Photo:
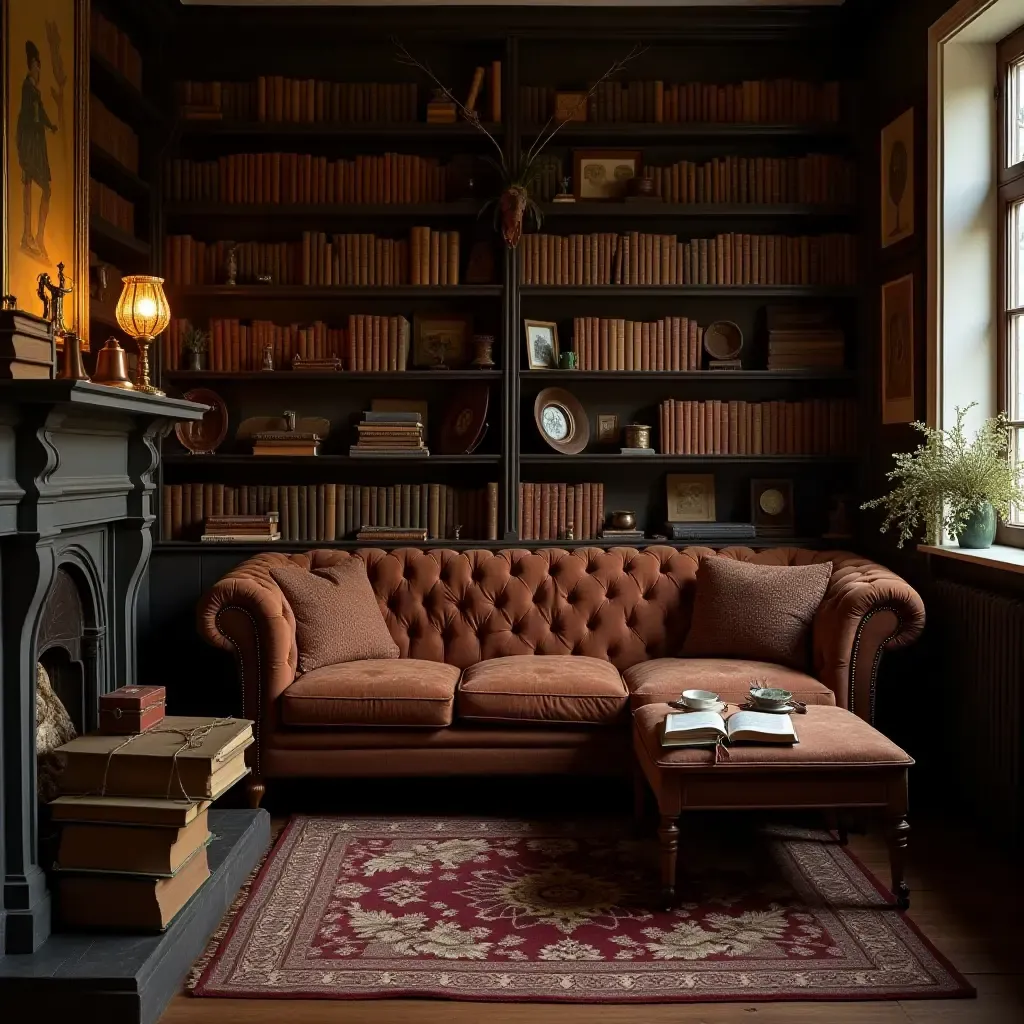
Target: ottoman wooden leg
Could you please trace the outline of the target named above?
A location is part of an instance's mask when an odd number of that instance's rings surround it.
[[[662,904],[664,909],[671,909],[675,902],[679,835],[676,815],[661,814],[659,832],[662,891]]]
[[[906,851],[909,837],[910,827],[905,817],[901,815],[888,821],[888,842],[891,870],[891,887],[898,907],[904,911],[910,907],[910,892],[904,876]]]
[[[639,765],[634,764],[632,777],[633,785],[633,811],[634,823],[638,828],[643,824],[646,813],[648,787],[646,779]]]

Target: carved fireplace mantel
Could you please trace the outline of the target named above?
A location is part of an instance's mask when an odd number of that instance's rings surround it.
[[[36,792],[35,693],[41,622],[48,597],[58,581],[66,588],[68,576],[78,589],[90,677],[86,682],[83,727],[95,727],[96,697],[116,687],[136,683],[136,602],[152,548],[153,500],[159,440],[179,420],[200,420],[207,407],[182,400],[123,391],[82,381],[0,381],[0,611],[2,615],[2,701],[0,705],[0,788],[3,813],[0,819],[0,874],[4,880],[0,908],[0,953],[30,953],[39,947],[50,932],[50,902],[44,870],[38,862],[38,809]]]

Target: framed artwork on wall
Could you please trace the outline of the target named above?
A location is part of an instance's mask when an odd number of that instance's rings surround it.
[[[882,396],[882,422],[886,424],[912,422],[914,417],[914,277],[909,274],[883,285],[881,298],[882,332],[881,386]]]
[[[17,308],[40,315],[44,308],[37,296],[39,275],[46,272],[54,283],[58,280],[58,264],[63,264],[72,291],[65,302],[65,325],[88,345],[88,184],[89,0],[35,0],[31,3],[3,3],[0,63],[4,110],[3,154],[4,166],[3,227],[3,294],[16,296]]]
[[[668,474],[666,482],[667,512],[667,521],[686,523],[716,521],[715,478],[713,474]]]
[[[881,247],[885,248],[913,235],[915,198],[914,177],[914,110],[910,108],[883,129],[881,137]]]

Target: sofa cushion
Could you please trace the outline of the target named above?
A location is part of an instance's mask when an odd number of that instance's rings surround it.
[[[328,666],[306,673],[290,685],[280,698],[282,722],[287,726],[384,726],[443,727],[451,724],[455,690],[461,670],[448,664],[410,659],[370,659]]]
[[[299,672],[310,672],[325,666],[366,659],[398,659],[400,651],[389,632],[362,562],[356,558],[328,568],[307,570],[298,566],[275,567],[269,571],[290,605],[295,617],[296,640]]]
[[[813,677],[792,669],[766,662],[736,659],[666,658],[640,663],[627,670],[622,676],[631,694],[630,703],[634,709],[647,704],[675,701],[685,689],[705,689],[719,693],[723,700],[732,703],[743,703],[747,698],[751,682],[756,681],[761,685],[789,689],[797,699],[809,704],[835,705],[835,696],[831,690]]]
[[[701,558],[696,577],[696,593],[691,624],[682,652],[684,656],[703,657],[750,658],[806,670],[810,663],[809,631],[813,619],[828,586],[832,573],[832,562],[800,566],[774,566],[749,564],[717,557]]]
[[[606,724],[621,719],[628,701],[628,693],[618,671],[608,661],[582,656],[543,656],[528,655],[494,658],[466,668],[457,697],[458,718],[470,720],[537,722],[576,724]]]

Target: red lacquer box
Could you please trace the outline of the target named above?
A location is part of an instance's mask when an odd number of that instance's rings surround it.
[[[159,723],[165,716],[165,688],[161,686],[132,686],[123,687],[102,695],[99,699],[99,727],[101,733],[127,735],[141,733]]]

